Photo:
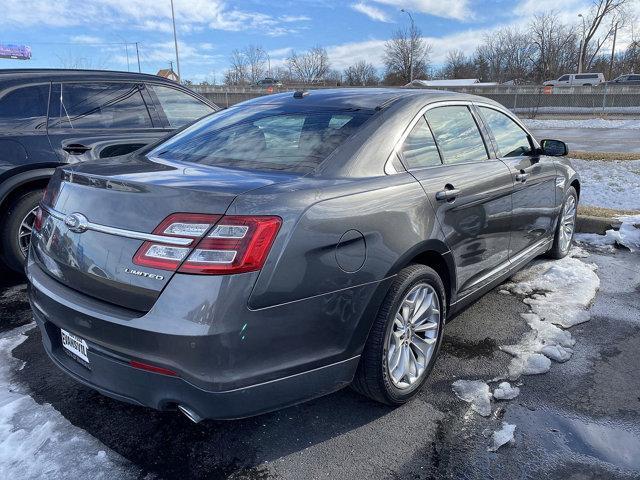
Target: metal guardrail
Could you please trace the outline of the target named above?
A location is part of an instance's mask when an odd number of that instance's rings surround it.
[[[507,108],[524,116],[534,117],[539,114],[575,114],[600,115],[607,114],[640,115],[640,86],[603,85],[599,86],[549,87],[533,85],[519,86],[508,85],[476,87],[471,86],[459,87],[437,88],[482,96],[497,101]],[[222,107],[228,107],[240,102],[261,96],[303,88],[311,90],[321,88],[341,88],[333,86],[287,85],[289,86],[264,88],[252,87],[195,86],[191,87]]]

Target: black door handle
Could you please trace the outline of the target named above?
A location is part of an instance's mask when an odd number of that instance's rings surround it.
[[[79,155],[84,153],[90,150],[92,148],[81,144],[67,144],[62,147],[63,150],[72,155]]]
[[[459,195],[461,191],[459,189],[451,188],[445,188],[445,190],[438,191],[435,196],[436,196],[436,200],[441,201],[452,201]]]
[[[527,181],[528,175],[524,170],[520,170],[520,171],[515,177],[516,181],[522,182],[523,183]]]

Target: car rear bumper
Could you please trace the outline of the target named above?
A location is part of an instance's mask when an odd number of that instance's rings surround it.
[[[75,379],[113,398],[162,410],[173,410],[180,404],[204,418],[227,419],[246,417],[278,409],[336,391],[351,383],[358,364],[360,351],[369,326],[357,324],[361,316],[373,318],[365,307],[353,318],[309,314],[314,311],[321,312],[320,304],[332,304],[323,296],[268,309],[264,312],[245,311],[226,323],[213,321],[207,325],[182,318],[182,323],[172,315],[167,316],[167,307],[134,316],[114,305],[105,304],[68,288],[47,275],[38,265],[30,261],[27,270],[30,282],[29,297],[36,321],[41,330],[45,349],[56,365]],[[87,342],[90,369],[68,355],[62,345],[60,328],[79,336]],[[130,365],[131,359],[178,372],[175,376],[141,370]],[[380,284],[355,287],[356,295],[367,306]],[[298,332],[307,332],[301,339],[289,328],[295,319]],[[338,333],[329,321],[351,326]],[[195,309],[185,300],[180,307],[190,311]],[[300,340],[283,353],[281,349],[294,340]],[[158,315],[157,310],[164,312],[164,317]],[[178,315],[175,308],[169,313]],[[354,291],[348,293],[353,300]]]

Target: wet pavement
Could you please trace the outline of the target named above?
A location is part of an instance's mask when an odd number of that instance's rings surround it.
[[[636,129],[592,128],[532,128],[531,131],[537,140],[546,139],[554,139],[561,140],[567,143],[570,151],[613,152],[640,153],[640,132]]]
[[[447,325],[440,357],[424,390],[416,400],[394,409],[376,404],[348,390],[285,410],[241,421],[191,423],[176,413],[162,413],[116,402],[72,381],[52,366],[42,349],[36,329],[29,330],[27,340],[13,350],[13,356],[25,362],[23,369],[13,371],[15,381],[39,404],[50,404],[73,424],[125,458],[140,478],[246,478],[251,479],[368,478],[466,478],[473,479],[554,478],[571,479],[614,478],[640,478],[640,256],[621,250],[614,254],[595,253],[583,260],[598,263],[601,288],[591,310],[593,319],[570,330],[577,341],[571,361],[553,365],[548,374],[522,377],[521,395],[510,402],[493,402],[493,413],[487,419],[469,411],[468,405],[454,397],[450,385],[457,379],[490,379],[506,374],[510,357],[497,346],[516,343],[529,328],[519,314],[529,310],[520,298],[492,291]],[[30,320],[21,280],[5,278],[0,288],[0,328],[6,331]],[[515,443],[488,453],[489,434],[504,421],[516,425]],[[71,472],[64,478],[75,478]]]

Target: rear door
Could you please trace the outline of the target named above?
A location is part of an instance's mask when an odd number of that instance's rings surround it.
[[[493,158],[483,139],[480,129],[470,105],[466,104],[452,104],[444,106],[427,107],[425,114],[417,119],[399,151],[401,159],[407,168],[421,184],[435,212],[447,242],[455,259],[458,281],[457,290],[461,295],[476,288],[496,274],[500,267],[508,265],[508,253],[510,233],[512,179],[508,169],[500,160]]]
[[[49,139],[60,160],[66,163],[72,163],[127,154],[155,141],[168,133],[146,96],[144,84],[129,82],[67,82],[53,84],[50,100],[48,124]]]
[[[537,149],[532,138],[511,115],[494,107],[486,106],[478,106],[478,110],[492,135],[499,157],[509,168],[514,181],[511,239],[509,251],[511,259],[520,252],[553,235],[555,218],[555,191],[556,171],[553,159],[536,153]]]

